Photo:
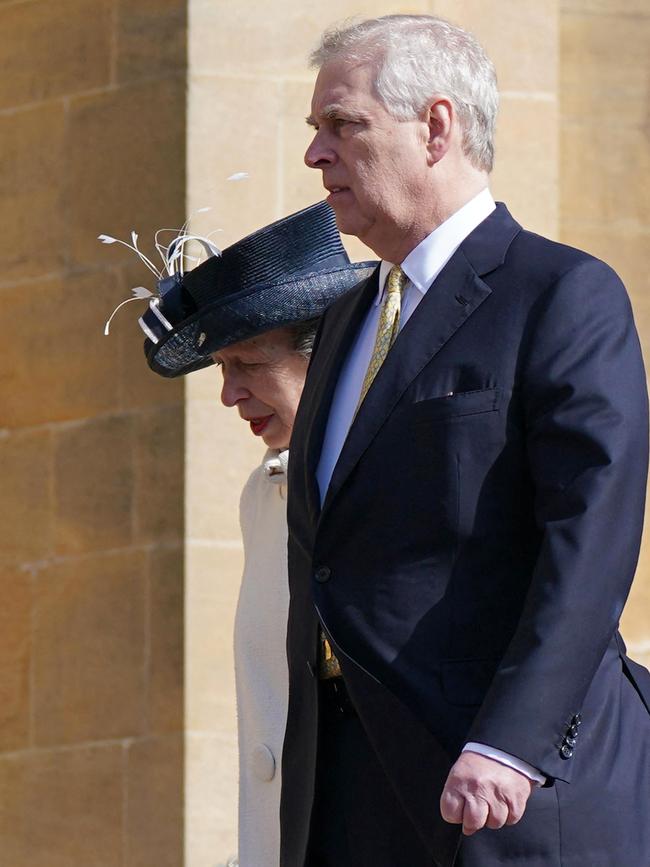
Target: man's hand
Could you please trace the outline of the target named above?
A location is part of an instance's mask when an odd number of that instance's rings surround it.
[[[485,756],[467,751],[461,754],[449,773],[440,801],[441,815],[446,822],[462,825],[462,833],[469,836],[484,827],[496,829],[517,823],[521,818],[534,785],[525,775]]]

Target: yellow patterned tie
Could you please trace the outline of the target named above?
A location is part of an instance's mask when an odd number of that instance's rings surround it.
[[[357,407],[361,405],[371,385],[386,357],[399,331],[399,326],[402,294],[408,279],[399,265],[394,265],[389,272],[386,285],[386,292],[379,319],[374,347],[371,357],[363,382]]]

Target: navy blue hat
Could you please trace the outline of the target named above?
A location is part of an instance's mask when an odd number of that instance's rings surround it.
[[[232,245],[182,276],[169,277],[159,283],[160,296],[139,321],[146,334],[145,353],[150,368],[166,378],[184,375],[212,364],[211,354],[226,346],[255,336],[267,331],[318,317],[337,298],[373,272],[377,262],[351,263],[342,245],[332,209],[323,201],[257,231]]]

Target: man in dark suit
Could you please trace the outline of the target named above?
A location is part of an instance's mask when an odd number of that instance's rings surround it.
[[[314,59],[319,71],[308,121],[316,130],[305,161],[321,171],[340,230],[360,237],[383,261],[374,275],[333,306],[322,322],[292,440],[289,497],[291,605],[289,623],[290,706],[283,760],[282,867],[547,867],[649,867],[650,856],[650,674],[627,658],[617,626],[635,569],[643,520],[648,434],[645,378],[629,300],[615,273],[596,258],[524,231],[488,191],[497,96],[493,67],[471,34],[429,16],[389,16],[326,34]]]

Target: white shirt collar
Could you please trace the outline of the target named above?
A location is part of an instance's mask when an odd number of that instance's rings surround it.
[[[433,231],[415,248],[408,255],[401,264],[403,270],[409,280],[423,295],[445,265],[468,235],[493,212],[496,206],[489,189],[485,188]],[[378,294],[375,303],[380,304],[387,276],[394,263],[383,260],[380,267]]]

